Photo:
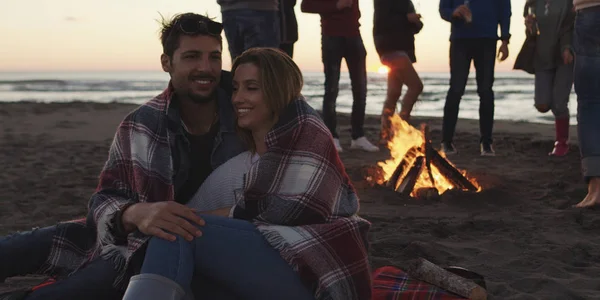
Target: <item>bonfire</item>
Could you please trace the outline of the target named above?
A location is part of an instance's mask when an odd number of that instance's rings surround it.
[[[390,151],[391,158],[378,164],[378,172],[369,176],[367,180],[374,183],[387,186],[402,194],[418,198],[435,196],[439,196],[449,190],[461,190],[475,192],[481,191],[481,187],[474,178],[469,178],[466,171],[460,170],[449,161],[444,154],[439,152],[432,147],[427,126],[423,124],[420,129],[415,128],[395,114],[390,118],[391,128],[391,134],[387,146]]]

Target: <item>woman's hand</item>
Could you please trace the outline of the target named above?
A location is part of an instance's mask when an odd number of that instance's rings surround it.
[[[572,54],[570,49],[565,49],[562,54],[563,62],[566,65],[571,64],[574,60],[574,58]]]
[[[419,20],[422,18],[421,14],[414,13],[410,13],[406,15],[409,22],[413,23],[418,24],[422,21]]]
[[[531,33],[533,33],[533,27],[536,20],[535,16],[531,15],[527,15],[525,18],[525,25],[527,30]]]

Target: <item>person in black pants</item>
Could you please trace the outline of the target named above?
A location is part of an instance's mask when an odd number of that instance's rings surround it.
[[[496,0],[490,5],[490,1],[474,0],[441,0],[439,7],[440,14],[443,19],[451,23],[450,67],[451,71],[450,88],[447,95],[444,109],[443,128],[443,134],[441,150],[447,154],[453,154],[457,152],[454,146],[453,141],[459,110],[460,101],[464,93],[472,60],[476,70],[477,92],[480,98],[479,120],[481,137],[480,142],[481,156],[494,156],[495,152],[492,146],[493,142],[492,136],[494,120],[494,95],[493,88],[497,41],[501,39],[502,43],[499,49],[501,62],[509,56],[508,48],[511,11],[510,0]],[[498,26],[500,26],[501,36],[498,38]]]
[[[403,85],[407,86],[408,90],[402,100],[400,116],[405,122],[409,120],[412,109],[423,89],[423,83],[412,64],[416,62],[414,36],[422,29],[423,24],[420,20],[421,16],[417,14],[411,0],[374,0],[374,19],[373,34],[376,49],[383,64],[389,67],[387,86],[387,94],[384,104],[382,114],[381,143],[386,144],[391,138],[391,118],[396,110],[397,103],[401,95]]]
[[[294,44],[298,39],[298,26],[294,8],[296,4],[296,0],[280,0],[279,3],[280,23],[281,41],[279,48],[281,50],[288,54],[291,57],[293,57],[294,48]]]

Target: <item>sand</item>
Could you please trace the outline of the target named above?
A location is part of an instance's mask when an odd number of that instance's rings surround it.
[[[357,187],[361,201],[361,214],[373,223],[370,239],[372,264],[374,268],[386,265],[403,266],[407,259],[421,256],[440,265],[457,265],[485,275],[491,299],[598,299],[600,266],[600,212],[569,208],[584,197],[586,189],[581,180],[579,154],[575,144],[567,158],[554,158],[546,156],[553,143],[553,127],[548,125],[506,122],[496,122],[496,156],[483,158],[478,155],[478,122],[474,120],[460,120],[455,141],[460,154],[450,158],[458,167],[465,169],[481,183],[484,190],[477,194],[445,193],[440,201],[426,201],[403,198],[386,188],[369,186],[363,178],[366,170],[387,157],[385,151],[373,154],[346,150],[341,156]],[[136,107],[131,105],[78,103],[58,104],[13,103],[0,105],[0,162],[4,170],[0,174],[0,235],[84,216],[88,199],[94,189],[115,129],[122,117]],[[11,279],[0,286],[1,291],[37,283],[41,279],[34,277]],[[427,122],[431,125],[433,141],[437,147],[440,135],[440,119],[416,118],[413,123]],[[378,118],[370,115],[366,122],[367,135],[374,141],[378,133]],[[348,116],[340,116],[342,144],[349,148]],[[577,141],[572,127],[573,141]]]

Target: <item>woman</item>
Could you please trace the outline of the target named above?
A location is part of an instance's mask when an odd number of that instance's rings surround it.
[[[554,156],[563,156],[568,153],[569,125],[570,115],[568,104],[573,82],[573,56],[572,41],[575,15],[572,0],[531,0],[525,5],[530,7],[530,14],[524,17],[528,31],[539,33],[535,38],[536,43],[534,60],[535,84],[535,92],[534,99],[536,109],[540,112],[545,113],[551,110],[555,119],[555,128],[556,138],[554,149],[548,154]]]
[[[423,84],[412,64],[417,61],[415,55],[414,35],[420,32],[423,26],[420,14],[416,14],[411,0],[374,0],[374,24],[373,31],[375,46],[382,63],[389,67],[387,86],[387,95],[384,103],[382,115],[382,141],[384,142],[390,139],[390,119],[396,110],[396,106],[401,94],[403,83],[408,89],[402,100],[402,105],[400,113],[401,118],[408,121],[413,107],[423,89]]]
[[[236,204],[232,207],[201,213],[206,223],[201,229],[203,235],[189,242],[180,237],[173,242],[153,237],[149,243],[141,273],[131,279],[124,299],[182,299],[186,296],[193,274],[206,276],[244,299],[370,299],[371,287],[367,251],[367,232],[371,224],[357,216],[359,205],[357,196],[335,148],[331,134],[318,115],[301,97],[303,81],[301,72],[291,58],[279,50],[266,48],[253,48],[240,55],[233,64],[234,82],[233,102],[236,110],[239,131],[251,150],[257,157],[246,174],[237,174],[244,181],[236,193]]]

